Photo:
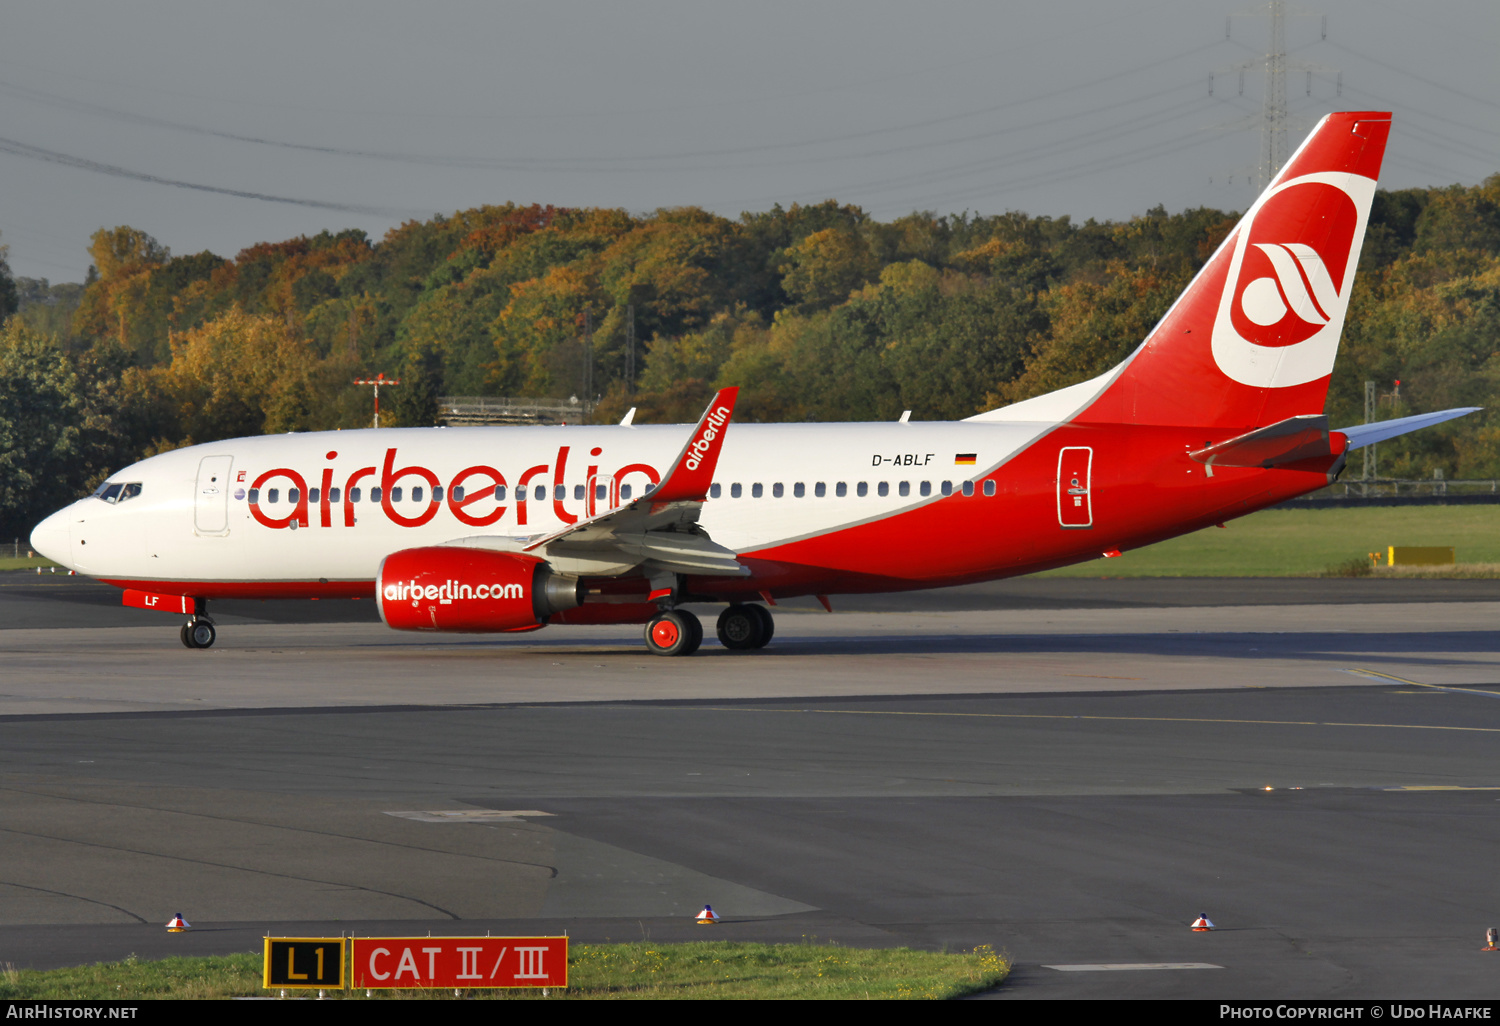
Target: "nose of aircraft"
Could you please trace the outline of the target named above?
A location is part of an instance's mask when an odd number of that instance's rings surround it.
[[[31,548],[44,557],[60,564],[67,565],[71,562],[68,520],[66,515],[67,511],[63,510],[50,515],[35,527],[30,537]]]

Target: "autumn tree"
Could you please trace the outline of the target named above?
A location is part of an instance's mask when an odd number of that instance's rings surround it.
[[[4,324],[8,317],[19,309],[19,300],[16,285],[7,262],[8,246],[0,242],[0,325]]]

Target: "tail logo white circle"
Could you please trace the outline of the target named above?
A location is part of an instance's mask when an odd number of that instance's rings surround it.
[[[1232,380],[1255,387],[1289,387],[1320,379],[1331,372],[1375,186],[1373,180],[1343,173],[1316,173],[1290,180],[1267,192],[1238,225],[1212,335],[1212,352],[1218,367]]]

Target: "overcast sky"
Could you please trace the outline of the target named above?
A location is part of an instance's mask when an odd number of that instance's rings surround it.
[[[1154,206],[1243,208],[1253,197],[1262,75],[1233,69],[1266,53],[1269,21],[1252,0],[1053,0],[1043,3],[852,0],[487,3],[477,2],[112,2],[0,0],[0,237],[16,275],[81,281],[92,231],[125,223],[151,233],[178,255],[207,249],[226,257],[253,243],[357,226],[377,237],[402,220],[505,201],[652,209],[693,203],[726,215],[834,197],[886,219],[916,210],[1128,218]],[[1381,184],[1391,187],[1477,182],[1500,169],[1500,5],[1493,0],[1326,0],[1288,7],[1287,41],[1292,60],[1327,70],[1287,76],[1291,113],[1312,119],[1333,109],[1390,109],[1397,116]]]

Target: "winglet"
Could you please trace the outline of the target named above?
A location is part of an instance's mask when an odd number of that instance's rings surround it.
[[[687,443],[668,471],[660,485],[648,495],[652,503],[679,501],[701,501],[706,499],[738,393],[738,387],[720,389],[710,402]]]

